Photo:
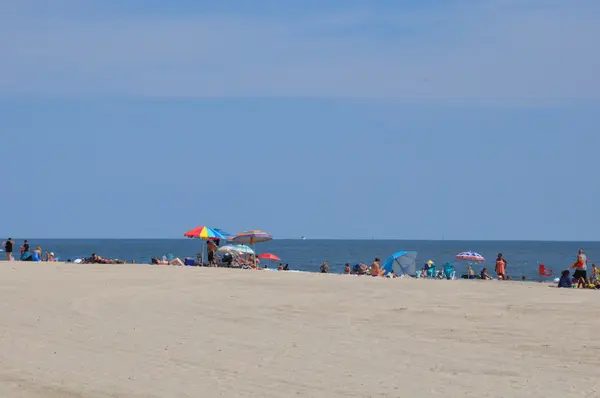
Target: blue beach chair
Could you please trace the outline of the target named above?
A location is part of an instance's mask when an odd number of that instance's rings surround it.
[[[436,272],[436,268],[435,264],[432,264],[428,266],[426,273],[428,278],[432,279],[435,278]]]
[[[455,277],[455,271],[454,266],[452,263],[448,262],[444,264],[443,269],[444,277],[448,280],[454,279]]]

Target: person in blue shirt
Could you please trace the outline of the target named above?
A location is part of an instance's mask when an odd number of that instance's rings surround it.
[[[558,283],[558,287],[561,288],[570,288],[572,287],[574,282],[572,276],[571,278],[569,270],[563,270],[562,273]]]

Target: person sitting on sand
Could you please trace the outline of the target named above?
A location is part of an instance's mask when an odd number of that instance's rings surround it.
[[[286,263],[283,269],[285,271],[289,271],[289,265]]]
[[[468,279],[475,279],[475,275],[474,271],[470,265],[469,264],[468,271]]]
[[[351,268],[349,263],[346,263],[345,266],[344,270],[344,274],[350,274],[351,272]]]
[[[570,275],[570,274],[569,270],[563,270],[562,273],[558,283],[558,288],[570,288],[573,286],[574,282],[573,278]]]
[[[480,275],[482,280],[490,280],[494,279],[487,273],[487,268],[483,268]]]
[[[277,271],[283,271],[283,266],[281,263],[279,264],[277,269],[279,270]]]
[[[371,266],[371,276],[376,277],[382,276],[384,275],[384,271],[381,267],[379,258],[375,258],[375,259],[372,265]]]
[[[49,252],[45,252],[45,261],[48,262],[54,262],[55,260],[55,256],[53,252],[47,253]]]
[[[324,260],[320,267],[320,272],[323,273],[328,273],[329,271],[329,266],[327,262],[327,260]]]
[[[353,268],[353,273],[357,275],[363,275],[367,273],[368,269],[368,267],[363,263],[359,263],[361,264],[356,264]]]
[[[38,246],[34,249],[33,254],[33,261],[38,261],[38,262],[42,261],[42,250],[40,246]]]

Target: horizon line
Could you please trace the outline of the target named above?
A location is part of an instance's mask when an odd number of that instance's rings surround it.
[[[444,239],[390,238],[304,238],[275,238],[272,240],[283,241],[295,240],[328,241],[404,241],[445,242],[546,242],[551,243],[555,242],[590,243],[596,243],[600,241],[596,240],[550,239]],[[18,237],[19,238],[10,237],[14,240],[77,240],[190,240],[190,238],[182,237],[151,237],[143,238],[121,237],[30,237],[26,238]],[[0,240],[4,241],[6,238]]]

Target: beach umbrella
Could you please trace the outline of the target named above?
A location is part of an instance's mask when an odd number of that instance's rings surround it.
[[[476,252],[468,251],[467,252],[463,252],[459,253],[456,255],[456,259],[460,260],[465,261],[470,265],[472,263],[482,263],[486,260],[485,259],[482,255]]]
[[[217,230],[204,226],[200,226],[189,231],[184,234],[185,237],[194,238],[199,238],[204,240],[208,240],[225,239],[225,236],[223,235]]]
[[[258,255],[258,258],[263,259],[277,261],[281,261],[281,259],[277,256],[273,254],[269,253],[265,253]]]
[[[273,254],[269,253],[263,253],[259,255],[258,254],[258,258],[268,260],[269,262],[269,267],[271,262],[272,261],[281,261],[281,259],[277,256]]]
[[[273,239],[272,235],[266,232],[259,230],[250,230],[240,233],[228,238],[227,241],[231,243],[242,244],[253,246],[257,243],[265,242],[269,241]],[[255,266],[256,264],[256,256],[255,258]]]
[[[416,273],[416,258],[418,253],[415,251],[399,251],[387,258],[382,267],[386,274],[387,274],[393,271],[395,275],[400,276],[405,275],[414,276]]]
[[[232,236],[227,239],[228,242],[233,243],[251,245],[258,243],[269,241],[273,239],[272,235],[266,232],[258,230],[249,230]]]
[[[221,229],[217,228],[213,228],[213,230],[221,234],[224,238],[228,238],[232,236],[232,234],[224,231]]]
[[[219,232],[214,229],[204,226],[200,226],[189,231],[184,234],[185,237],[202,239],[204,241],[225,239],[225,237]],[[204,260],[204,245],[203,243],[201,261],[203,266]]]
[[[456,259],[471,262],[484,262],[485,258],[480,254],[475,252],[469,251],[467,252],[462,252],[456,255]]]
[[[233,253],[250,254],[254,254],[254,250],[250,247],[246,245],[235,245],[231,244],[233,245],[228,245],[220,247],[217,251],[223,253]]]

